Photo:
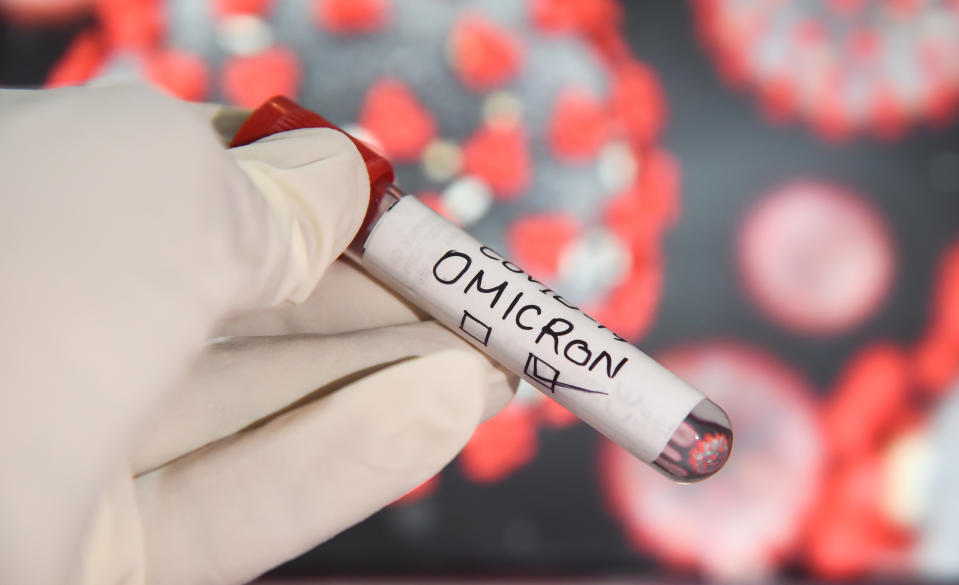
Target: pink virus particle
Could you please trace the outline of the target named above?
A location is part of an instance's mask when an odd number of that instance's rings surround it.
[[[801,117],[822,137],[838,141],[865,130],[886,139],[898,138],[917,120],[941,125],[954,119],[959,101],[959,7],[951,0],[920,2],[869,2],[825,0],[797,2],[730,0],[696,0],[694,4],[701,40],[713,56],[721,75],[732,85],[753,88],[767,117],[775,122]]]
[[[703,483],[688,487],[668,481],[612,442],[603,441],[600,447],[600,476],[608,507],[635,549],[644,554],[652,553],[672,566],[699,571],[706,578],[736,581],[761,580],[774,574],[780,563],[799,550],[805,523],[820,493],[825,450],[810,387],[791,368],[761,350],[728,343],[713,342],[678,348],[657,356],[661,363],[724,407],[736,431],[736,446],[721,472]],[[693,460],[705,467],[717,464],[728,455],[730,446],[706,437],[691,453]]]
[[[740,267],[748,293],[769,316],[797,332],[806,334],[825,335],[840,333],[860,323],[877,309],[886,296],[894,274],[895,264],[894,244],[885,220],[866,198],[840,186],[818,181],[799,181],[777,188],[759,200],[749,212],[739,234],[738,251]]]

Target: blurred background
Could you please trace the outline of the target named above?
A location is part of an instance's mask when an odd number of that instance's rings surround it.
[[[275,93],[286,93],[371,142],[396,162],[399,184],[501,251],[724,405],[736,429],[736,444],[727,467],[713,479],[693,487],[670,484],[527,385],[508,408],[479,428],[461,456],[436,477],[379,514],[266,576],[271,581],[318,578],[627,576],[652,581],[959,580],[959,333],[959,3],[954,0],[704,0],[691,2],[576,0],[0,0],[0,86],[49,87],[138,78],[183,98],[254,106]]]

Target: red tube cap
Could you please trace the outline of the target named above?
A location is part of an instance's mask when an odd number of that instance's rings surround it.
[[[356,146],[365,162],[370,179],[371,194],[380,195],[390,187],[395,179],[391,163],[363,142],[350,135],[320,115],[300,106],[285,96],[275,96],[256,109],[244,123],[231,141],[230,147],[242,146],[276,133],[303,128],[330,128],[344,133]]]

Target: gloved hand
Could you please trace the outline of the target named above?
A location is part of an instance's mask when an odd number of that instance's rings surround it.
[[[436,473],[463,446],[477,423],[506,403],[516,382],[463,342],[337,257],[353,236],[365,211],[369,183],[359,154],[344,135],[328,129],[298,129],[228,152],[215,137],[206,109],[187,105],[141,87],[0,92],[0,274],[0,583],[235,583],[245,581],[356,523]]]

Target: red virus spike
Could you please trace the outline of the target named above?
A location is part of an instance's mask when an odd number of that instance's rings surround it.
[[[876,93],[873,109],[873,117],[875,121],[875,132],[882,139],[891,141],[900,137],[905,133],[908,115],[904,106],[890,87],[881,87]]]
[[[951,389],[951,384],[959,375],[959,339],[954,338],[942,330],[934,330],[923,337],[918,344],[913,355],[913,376],[918,386],[923,390],[937,396],[943,395]]]
[[[666,104],[656,75],[644,65],[634,63],[618,69],[615,73],[611,95],[612,112],[633,138],[643,144],[651,144],[658,136],[666,117]]]
[[[530,16],[534,24],[541,30],[545,32],[570,32],[575,30],[577,25],[569,8],[569,2],[562,0],[533,0],[530,5]]]
[[[632,249],[641,249],[657,238],[660,231],[660,224],[655,218],[644,212],[644,199],[652,196],[638,187],[634,187],[620,194],[608,202],[604,214],[604,223],[611,230]]]
[[[576,424],[579,420],[578,417],[554,400],[547,399],[537,402],[534,412],[537,420],[542,424],[548,427],[555,428],[566,428]]]
[[[386,155],[398,162],[413,162],[418,159],[423,150],[436,134],[436,127],[433,117],[410,90],[399,80],[389,78],[378,81],[367,92],[365,101],[359,116],[359,123],[377,138]]]
[[[575,18],[579,23],[580,30],[593,37],[607,37],[617,31],[622,19],[622,10],[619,3],[613,0],[571,0]]]
[[[507,233],[507,240],[510,251],[517,263],[537,278],[551,279],[555,277],[558,271],[560,258],[563,251],[577,236],[580,231],[579,221],[569,215],[556,213],[547,215],[532,215],[521,218],[511,225]]]
[[[672,224],[679,216],[680,210],[680,196],[681,174],[679,163],[670,153],[660,149],[653,149],[646,153],[642,163],[642,170],[640,176],[640,188],[645,195],[642,199],[642,212],[649,215],[662,225]]]
[[[156,45],[159,41],[164,28],[163,11],[158,8],[158,0],[96,0],[97,12],[105,38],[110,46],[117,49],[143,50]]]
[[[610,63],[622,63],[633,59],[632,49],[627,41],[622,37],[615,33],[611,33],[600,36],[589,38],[593,47],[599,55]]]
[[[503,85],[513,79],[518,72],[523,58],[522,45],[512,34],[478,14],[474,13],[462,17],[454,26],[450,34],[450,52],[454,71],[465,86],[470,89],[479,91],[493,89]]]
[[[951,87],[946,84],[937,84],[929,92],[926,99],[926,108],[930,122],[935,126],[940,127],[944,127],[954,120],[959,109],[959,88]]]
[[[650,264],[634,268],[631,274],[618,286],[610,294],[600,308],[592,313],[598,322],[602,323],[626,340],[635,340],[642,336],[653,322],[660,299],[662,284],[662,274],[659,265]]]
[[[604,221],[620,238],[634,249],[645,249],[656,245],[664,229],[678,217],[680,201],[680,170],[677,161],[668,153],[662,150],[656,149],[648,152],[641,159],[641,174],[635,185],[609,201],[604,212]]]
[[[825,410],[823,420],[824,430],[829,440],[827,444],[833,449],[834,455],[841,459],[853,458],[875,450],[899,414],[907,408],[910,379],[910,369],[906,354],[900,347],[887,343],[868,347],[853,358],[842,373]]]
[[[717,48],[717,66],[720,76],[724,82],[733,87],[739,87],[746,84],[750,74],[748,46],[746,43],[737,45],[728,45]]]
[[[615,30],[619,23],[621,16],[621,11],[619,6],[611,0],[534,0],[530,6],[530,14],[533,22],[541,30],[548,32],[564,32],[577,31],[591,37],[603,37]]]
[[[945,252],[939,262],[933,297],[931,316],[932,321],[915,351],[913,368],[916,381],[924,390],[937,394],[947,392],[959,372],[959,242],[954,242]]]
[[[691,4],[696,8],[693,15],[695,30],[697,37],[702,44],[711,51],[715,51],[719,50],[722,44],[721,37],[718,24],[722,15],[722,0],[692,0]]]
[[[568,162],[589,162],[608,139],[609,133],[609,120],[603,105],[589,92],[581,88],[569,88],[560,93],[556,101],[549,125],[548,135],[551,148],[557,157]]]
[[[155,84],[165,89],[173,95],[181,99],[196,101],[202,100],[207,94],[209,80],[205,62],[195,55],[186,52],[173,50],[165,50],[150,55],[146,60],[145,67],[146,77]]]
[[[538,436],[532,416],[526,406],[513,402],[497,415],[478,426],[472,437],[459,456],[459,465],[464,476],[475,483],[496,483],[531,461],[538,451]]]
[[[463,146],[463,156],[464,174],[476,176],[486,181],[496,197],[502,199],[511,199],[519,196],[528,185],[531,179],[532,163],[528,149],[525,133],[519,123],[508,125],[486,125],[479,129]]]
[[[245,107],[255,108],[274,95],[284,95],[294,97],[298,90],[300,79],[300,66],[296,55],[288,49],[276,47],[255,55],[232,57],[224,64],[221,83],[224,95],[231,103]]]
[[[707,35],[710,41],[715,44],[720,75],[729,84],[735,86],[745,85],[751,74],[751,49],[755,44],[766,24],[767,16],[755,10],[741,18],[728,18],[727,7],[722,3],[718,3],[715,10],[716,20],[706,26],[715,30]]]
[[[337,34],[348,34],[369,33],[381,30],[389,24],[390,16],[390,3],[386,0],[314,0],[314,15],[317,25],[324,29]]]
[[[838,13],[849,16],[858,12],[863,8],[864,0],[828,0],[829,8]]]
[[[247,14],[256,15],[266,14],[272,8],[272,0],[212,0],[213,8],[215,13],[220,16],[227,16]]]
[[[870,454],[835,470],[829,475],[824,495],[810,523],[807,561],[817,575],[832,579],[850,579],[863,575],[870,567],[884,545],[886,528],[881,516],[880,505],[882,478],[881,462],[876,454]]]
[[[866,29],[857,31],[848,35],[848,53],[851,58],[864,63],[875,63],[880,55],[881,43],[880,39],[875,31]]]
[[[434,211],[448,220],[455,222],[451,214],[444,204],[442,199],[439,193],[431,191],[427,191],[425,192],[417,193],[416,197]]]
[[[0,1],[0,20],[6,20],[12,23],[25,25],[29,27],[41,24],[54,24],[65,23],[89,14],[91,1],[87,0],[47,0],[42,2],[25,0],[17,1]]]
[[[88,31],[79,34],[70,45],[66,52],[49,74],[44,87],[51,88],[84,84],[97,74],[104,60],[107,48],[101,36],[96,32]]]
[[[787,121],[796,115],[797,109],[797,99],[795,83],[790,75],[782,74],[772,78],[760,88],[763,112],[767,119],[775,123]]]
[[[915,18],[921,9],[924,2],[920,0],[890,0],[886,3],[892,14],[900,18]]]
[[[959,241],[952,243],[943,255],[939,265],[935,287],[933,310],[937,326],[943,329],[950,338],[959,340]]]
[[[438,473],[393,502],[392,506],[401,506],[425,499],[437,491],[440,484],[440,477]]]
[[[822,23],[814,20],[808,20],[801,23],[796,27],[795,34],[801,52],[806,52],[821,44],[826,39],[827,35]]]
[[[946,87],[950,85],[948,72],[952,68],[954,60],[953,48],[949,44],[938,39],[930,39],[920,43],[917,49],[918,66],[925,75],[930,78],[932,87]]]
[[[813,126],[817,133],[824,139],[831,142],[839,142],[848,138],[854,129],[852,122],[844,109],[839,95],[835,91],[831,91],[821,97],[819,106],[815,109],[812,119]]]

